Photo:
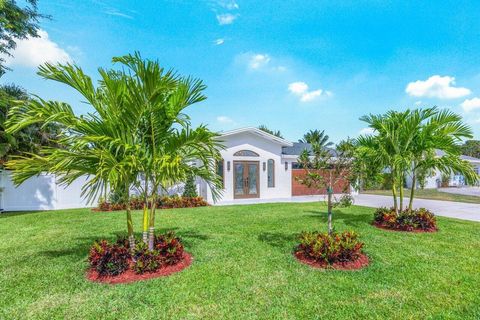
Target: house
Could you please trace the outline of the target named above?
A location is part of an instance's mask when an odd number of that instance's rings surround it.
[[[424,189],[433,189],[441,187],[458,187],[467,186],[464,176],[460,174],[452,173],[447,177],[438,170],[435,170],[432,176],[428,177],[425,182]],[[469,162],[473,167],[476,173],[480,175],[480,159],[464,155],[459,156],[461,159]],[[411,177],[407,177],[406,185],[410,189],[412,182]],[[438,150],[436,152],[437,158],[445,155],[444,151]],[[421,185],[417,183],[417,188]]]
[[[218,162],[216,169],[223,181],[223,192],[219,202],[240,202],[244,199],[284,199],[299,196],[319,194],[317,190],[308,188],[298,182],[296,177],[304,173],[304,169],[299,169],[297,164],[299,156],[304,149],[311,150],[310,144],[292,142],[275,136],[256,128],[249,127],[230,131],[223,133],[220,138],[226,148],[221,151],[222,160]],[[199,194],[213,204],[212,194],[207,184],[199,180],[198,185]],[[334,189],[334,193],[340,193],[345,186],[340,184]]]

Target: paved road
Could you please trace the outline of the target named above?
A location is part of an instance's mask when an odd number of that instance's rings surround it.
[[[452,187],[454,188],[439,188],[438,191],[449,193],[465,195],[477,196],[480,197],[480,187],[464,187],[458,188]]]
[[[414,207],[418,208],[422,207],[430,210],[437,215],[473,221],[480,221],[480,204],[476,204],[456,202],[421,199],[414,199]],[[378,207],[382,206],[389,207],[393,205],[392,197],[377,195],[362,194],[355,196],[355,205],[374,207]],[[404,202],[408,204],[408,198],[405,198]]]

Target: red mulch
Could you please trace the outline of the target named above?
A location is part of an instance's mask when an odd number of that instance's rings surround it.
[[[369,265],[369,259],[365,254],[361,254],[356,260],[348,262],[338,262],[331,265],[324,262],[315,261],[305,257],[301,254],[293,254],[300,262],[308,265],[315,268],[324,269],[347,270],[356,270],[361,269]]]
[[[168,266],[161,268],[157,271],[152,273],[136,274],[133,270],[129,269],[123,273],[117,276],[99,276],[95,270],[89,270],[86,275],[87,279],[93,282],[98,282],[103,283],[114,284],[129,283],[161,277],[168,276],[174,273],[180,272],[185,269],[191,265],[193,259],[191,255],[187,253],[184,253],[183,259],[175,265]]]
[[[373,223],[372,224],[373,226],[380,229],[388,231],[399,232],[419,233],[431,233],[436,232],[439,230],[437,229],[428,229],[426,230],[422,229],[406,230],[400,229],[396,229],[390,228],[381,224]]]

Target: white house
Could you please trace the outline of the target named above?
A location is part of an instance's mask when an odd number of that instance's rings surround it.
[[[267,133],[257,128],[249,127],[226,132],[221,135],[221,140],[226,148],[221,152],[222,159],[217,166],[217,172],[223,179],[223,193],[219,202],[240,202],[244,199],[258,198],[263,199],[270,199],[289,198],[293,196],[312,195],[318,192],[301,185],[294,177],[304,172],[297,168],[298,157],[304,149],[310,150],[311,146],[308,144],[292,142]],[[205,182],[200,181],[198,186],[199,194],[209,202],[213,202],[211,190]],[[341,192],[340,187],[333,192]]]
[[[426,179],[425,188],[428,189],[433,189],[438,188],[443,186],[452,187],[461,187],[467,185],[464,176],[460,174],[453,173],[448,177],[448,181],[442,182],[443,178],[443,174],[437,169],[434,174]],[[478,158],[462,155],[461,159],[468,161],[473,167],[477,174],[480,174],[480,159]],[[406,185],[410,188],[412,183],[410,175],[407,178]],[[437,157],[445,156],[445,153],[437,149]],[[419,187],[419,185],[416,186]]]

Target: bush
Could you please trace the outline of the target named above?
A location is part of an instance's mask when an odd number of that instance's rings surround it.
[[[362,253],[363,243],[358,240],[358,235],[354,232],[346,231],[340,234],[335,233],[331,235],[327,233],[313,232],[303,232],[300,236],[300,242],[295,251],[296,257],[302,257],[323,264],[329,265],[340,262],[352,262],[359,258]]]
[[[179,238],[175,234],[175,233],[171,231],[164,234],[156,235],[154,242],[154,249],[158,252],[159,262],[162,266],[167,265],[172,265],[178,263],[182,259],[184,252],[184,248]]]
[[[348,194],[344,194],[334,203],[334,207],[345,208],[352,206],[354,203],[354,198],[352,195]]]
[[[201,197],[182,197],[174,196],[172,197],[162,197],[158,199],[157,204],[157,208],[163,209],[176,208],[188,208],[195,207],[208,206],[208,203]],[[121,203],[115,204],[107,202],[102,199],[98,204],[97,208],[93,209],[95,211],[117,211],[126,209],[126,205]],[[144,199],[140,197],[132,197],[130,201],[130,206],[132,210],[139,210],[143,209]]]
[[[159,207],[164,209],[173,208],[188,208],[197,207],[208,206],[208,203],[201,197],[164,197],[160,199],[160,203]]]
[[[380,227],[396,230],[407,231],[436,231],[437,227],[436,218],[433,213],[424,208],[412,210],[405,210],[397,214],[393,208],[378,208],[374,214],[374,224]]]
[[[193,175],[189,175],[185,183],[184,190],[182,197],[187,198],[193,198],[198,197],[198,196],[195,184],[195,178]]]
[[[159,255],[158,251],[154,250],[148,250],[148,245],[140,241],[136,246],[134,253],[134,259],[133,268],[134,272],[138,274],[142,274],[148,272],[153,272],[157,271],[160,267],[160,262]]]
[[[121,274],[127,270],[129,266],[130,255],[126,247],[118,244],[109,244],[106,240],[102,240],[94,243],[89,253],[89,258],[88,258],[91,268],[95,269],[100,276],[113,276]]]

